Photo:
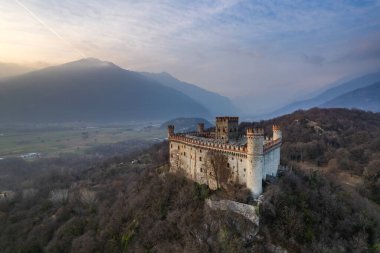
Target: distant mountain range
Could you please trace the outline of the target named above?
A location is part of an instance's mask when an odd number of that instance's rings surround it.
[[[165,72],[159,73],[152,73],[142,72],[140,73],[148,78],[158,82],[166,86],[177,90],[187,95],[208,109],[213,116],[220,115],[237,115],[238,110],[227,97],[222,96],[216,93],[208,91],[197,86],[196,85],[181,81],[175,78],[169,74]]]
[[[123,69],[109,62],[89,58],[74,62],[47,68],[0,81],[0,123],[55,122],[75,122],[79,121],[98,122],[116,122],[134,120],[168,119],[178,117],[203,117],[208,118],[212,116],[210,112],[206,107],[187,95],[174,88],[168,87],[141,74]]]
[[[338,96],[331,100],[321,105],[320,107],[329,108],[338,108],[336,107],[345,108],[354,108],[369,111],[380,112],[380,81],[371,85],[345,93],[342,95]]]
[[[310,99],[295,102],[281,108],[271,113],[265,115],[261,115],[260,118],[271,118],[290,113],[297,110],[302,109],[306,110],[315,107],[324,107],[347,108],[356,108],[366,110],[372,110],[377,107],[373,105],[370,106],[364,102],[366,99],[365,94],[355,90],[357,90],[366,87],[380,81],[380,72],[376,72],[356,78],[346,82],[341,83],[335,86],[324,91],[318,95]],[[362,101],[354,100],[343,101],[342,98],[349,98],[351,95],[356,93],[356,92],[360,93]],[[377,90],[373,88],[372,92],[377,92]],[[377,96],[380,96],[380,93],[377,93]],[[354,102],[351,105],[349,101]],[[375,102],[368,97],[373,103]],[[372,96],[376,96],[375,94]]]
[[[48,123],[71,122],[96,122],[103,123],[136,120],[165,120],[181,117],[199,117],[210,119],[217,115],[235,115],[240,114],[228,98],[201,88],[195,85],[181,81],[166,73],[157,73],[135,72],[123,69],[109,62],[102,61],[92,58],[81,60],[28,73],[12,77],[8,75],[19,73],[27,70],[14,65],[0,64],[0,74],[8,74],[7,78],[0,79],[0,123]],[[314,107],[331,107],[356,108],[365,110],[380,111],[379,101],[380,93],[378,86],[380,81],[380,72],[375,72],[346,82],[340,83],[322,92],[313,98],[293,103],[271,113],[255,117],[262,119],[275,117],[301,109],[308,109]]]
[[[6,78],[22,74],[32,71],[33,69],[15,64],[11,63],[6,63],[0,62],[0,78]]]

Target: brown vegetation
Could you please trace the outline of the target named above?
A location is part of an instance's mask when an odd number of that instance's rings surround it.
[[[6,159],[0,162],[0,190],[10,190],[16,194],[12,199],[0,200],[0,252],[274,252],[279,249],[285,249],[291,252],[380,252],[380,215],[378,203],[379,195],[379,143],[380,116],[377,114],[346,110],[323,110],[315,109],[305,112],[301,111],[269,121],[259,123],[269,132],[272,123],[280,123],[283,130],[282,163],[293,169],[286,172],[278,179],[265,186],[263,203],[260,207],[260,231],[253,241],[245,237],[252,228],[242,216],[223,211],[213,211],[204,207],[205,198],[224,198],[246,202],[250,200],[247,189],[229,185],[213,192],[206,186],[195,183],[179,175],[167,173],[168,143],[162,143],[146,150],[124,154],[124,144],[119,148],[110,147],[111,153],[116,155],[105,159],[96,154],[88,154],[83,157],[65,155],[58,158],[26,162],[20,159]],[[363,179],[353,188],[344,187],[333,172],[343,171]],[[302,165],[314,167],[313,171],[302,170]],[[218,180],[221,185],[226,180]]]

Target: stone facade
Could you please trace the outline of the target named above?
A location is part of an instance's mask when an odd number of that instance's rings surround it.
[[[276,176],[280,160],[280,150],[282,137],[280,128],[277,126],[273,126],[273,138],[265,138],[263,129],[256,129],[248,128],[245,134],[241,135],[238,131],[238,117],[216,117],[216,123],[215,132],[208,132],[204,130],[204,126],[200,124],[197,132],[183,133],[175,133],[172,125],[168,126],[168,135],[170,155],[170,163],[171,171],[180,171],[185,173],[187,177],[200,183],[208,184],[212,188],[216,188],[215,184],[207,174],[207,168],[206,157],[209,151],[219,152],[224,154],[227,159],[227,168],[231,170],[230,177],[230,181],[247,186],[255,197],[261,194],[262,190],[262,182],[268,175],[272,176]]]

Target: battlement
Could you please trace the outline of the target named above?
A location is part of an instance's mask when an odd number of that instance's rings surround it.
[[[278,125],[273,125],[272,127],[273,131],[279,131],[280,130],[280,126]]]
[[[201,135],[197,132],[190,132],[192,133],[187,133],[177,134],[173,136],[171,136],[169,140],[172,141],[176,141],[189,145],[200,147],[200,148],[216,150],[224,152],[234,152],[238,153],[245,154],[247,149],[245,145],[231,144],[227,144],[214,139],[210,138],[212,135],[206,133]],[[200,138],[193,138],[195,137],[202,137]]]
[[[264,129],[262,128],[247,128],[247,135],[263,136],[264,136]]]
[[[276,148],[281,145],[282,141],[281,139],[275,139],[277,140],[272,140],[264,144],[263,148],[264,150],[264,154],[267,153],[273,149]]]

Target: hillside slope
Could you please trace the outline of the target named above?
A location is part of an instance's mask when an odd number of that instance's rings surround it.
[[[343,94],[360,88],[365,87],[374,83],[380,81],[380,72],[377,72],[362,76],[340,84],[326,90],[320,94],[310,99],[295,102],[285,106],[269,114],[264,116],[264,118],[268,118],[275,117],[295,111],[301,109],[309,109],[313,107],[317,107]]]
[[[118,148],[118,155],[105,160],[100,157],[97,151],[86,156],[68,155],[56,158],[25,161],[19,158],[0,161],[0,191],[14,192],[13,199],[9,201],[0,201],[0,252],[184,252],[296,252],[377,252],[380,248],[380,214],[378,207],[357,192],[346,189],[338,179],[316,172],[309,173],[295,168],[284,172],[277,180],[265,185],[261,206],[258,210],[260,217],[260,226],[257,236],[251,236],[255,227],[244,217],[228,211],[208,209],[205,199],[229,199],[245,203],[249,202],[247,188],[233,187],[212,191],[205,185],[200,185],[178,174],[164,172],[169,168],[158,166],[168,162],[168,143],[164,142],[140,152],[132,152],[133,143],[127,142]],[[357,146],[363,135],[356,139],[352,139],[357,129],[379,131],[380,116],[370,113],[337,109],[331,110],[316,109],[275,119],[284,126],[284,145],[281,152],[286,162],[301,158],[299,148],[302,144],[305,151],[304,160],[316,159],[318,152],[329,154],[333,142],[329,140],[329,145],[318,147],[318,142],[326,141],[325,136],[315,132],[315,124],[310,124],[311,119],[326,131],[335,131],[338,145],[343,148],[348,145]],[[347,165],[347,160],[343,157],[340,164]],[[352,153],[355,160],[359,157],[357,151]],[[334,121],[343,122],[343,129],[338,125]],[[272,122],[263,122],[269,128]],[[348,155],[343,149],[340,155]],[[134,159],[140,163],[130,163]]]
[[[222,96],[218,94],[201,88],[193,84],[181,81],[177,79],[169,74],[165,72],[159,73],[152,73],[142,72],[143,75],[153,80],[157,81],[166,86],[177,90],[187,95],[205,107],[209,109],[210,113],[214,116],[219,115],[236,115],[238,112],[238,110],[227,97]]]
[[[147,79],[137,73],[123,69],[111,63],[89,58],[29,73],[0,82],[0,117],[3,122],[66,122],[79,121],[100,122],[136,120],[167,119],[180,116],[198,116],[205,117],[209,116],[208,110],[203,106],[184,94],[176,90]]]
[[[355,108],[363,110],[367,110],[376,112],[380,112],[380,81],[369,86],[352,91],[339,96],[321,105],[321,107],[330,108]]]

